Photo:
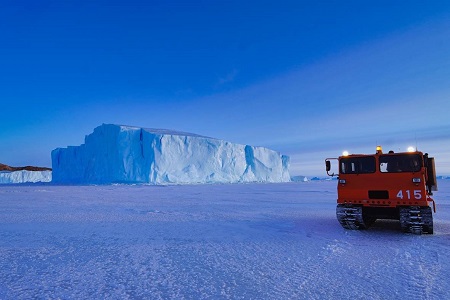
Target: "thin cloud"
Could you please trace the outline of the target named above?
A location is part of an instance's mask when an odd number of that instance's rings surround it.
[[[218,86],[221,86],[229,83],[234,82],[238,74],[239,73],[237,69],[233,69],[232,71],[227,74],[223,77],[219,78],[218,82],[217,83]]]

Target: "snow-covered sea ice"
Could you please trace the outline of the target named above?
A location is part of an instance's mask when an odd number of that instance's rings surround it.
[[[127,299],[408,299],[450,299],[450,262],[448,255],[450,248],[450,181],[441,180],[436,195],[435,234],[420,236],[400,233],[398,221],[377,222],[368,231],[347,231],[340,226],[335,217],[336,182],[320,181],[262,184],[175,185],[163,186],[133,185],[69,186],[40,185],[0,186],[0,299]]]

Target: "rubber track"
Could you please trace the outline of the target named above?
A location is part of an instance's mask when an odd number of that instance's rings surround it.
[[[337,205],[336,212],[337,219],[344,228],[354,230],[366,229],[367,227],[365,223],[363,218],[362,207],[358,206]]]
[[[433,234],[433,222],[432,211],[430,207],[408,206],[410,207],[402,207],[399,209],[400,217],[400,222],[403,233],[404,232],[416,234],[423,234],[421,233]]]

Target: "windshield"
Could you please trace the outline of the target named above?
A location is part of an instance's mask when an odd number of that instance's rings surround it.
[[[368,156],[364,157],[356,157],[340,158],[340,174],[355,174],[374,173],[376,168],[376,164],[374,156]]]
[[[380,155],[380,172],[390,173],[395,172],[393,173],[404,172],[417,172],[421,170],[422,164],[422,159],[420,155],[414,154],[404,154],[400,155]]]

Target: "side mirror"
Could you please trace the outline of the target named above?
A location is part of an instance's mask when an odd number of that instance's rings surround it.
[[[327,160],[325,161],[326,165],[326,170],[328,173],[331,169],[331,162]]]

